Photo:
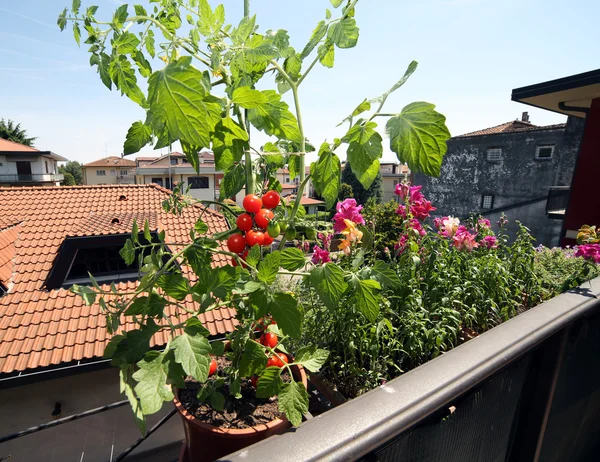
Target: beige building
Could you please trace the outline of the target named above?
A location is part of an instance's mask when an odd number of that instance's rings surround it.
[[[135,172],[136,162],[116,156],[112,156],[94,161],[83,165],[83,184],[87,185],[122,184],[135,184]]]
[[[40,151],[37,149],[7,140],[0,139],[0,186],[26,186],[30,185],[49,186],[59,186],[64,179],[63,175],[58,173],[58,169],[57,162],[68,160],[63,157],[48,151]]]
[[[406,165],[392,162],[381,162],[381,172],[383,183],[383,201],[388,202],[392,200],[397,200],[397,196],[395,194],[395,189],[397,184],[408,181],[410,178],[410,170]]]

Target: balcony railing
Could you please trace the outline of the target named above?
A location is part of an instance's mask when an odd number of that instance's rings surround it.
[[[546,206],[546,214],[551,218],[564,218],[565,212],[568,204],[570,188],[569,186],[560,186],[558,187],[552,187],[549,189]]]
[[[36,183],[55,182],[59,182],[64,180],[64,174],[0,174],[0,183]]]
[[[370,392],[305,422],[296,429],[268,439],[222,459],[231,462],[249,462],[269,460],[303,461],[314,460],[418,461],[577,461],[600,460],[600,298],[600,277],[575,290],[559,296],[512,319]]]

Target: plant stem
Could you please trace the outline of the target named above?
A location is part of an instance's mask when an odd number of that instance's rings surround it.
[[[244,161],[245,162],[246,180],[246,194],[254,194],[255,190],[254,185],[254,178],[252,170],[252,161],[250,152],[246,149]],[[250,123],[248,117],[248,110],[244,108],[244,116],[245,126],[248,136],[248,145],[250,145]],[[250,14],[250,0],[244,0],[244,18],[249,18]]]

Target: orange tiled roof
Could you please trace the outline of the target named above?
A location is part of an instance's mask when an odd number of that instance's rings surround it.
[[[0,152],[4,151],[13,152],[39,152],[39,150],[32,147],[26,146],[22,144],[7,140],[0,138]]]
[[[0,283],[6,288],[10,288],[12,282],[13,268],[13,263],[15,255],[15,243],[21,229],[18,223],[0,230]]]
[[[557,129],[566,127],[566,124],[559,124],[544,126],[539,126],[526,122],[516,120],[492,127],[457,136],[457,137],[464,137],[488,135],[495,134],[512,132],[516,132],[538,130],[544,130]]]
[[[0,224],[19,224],[0,233],[0,263],[5,275],[4,262],[12,253],[12,286],[7,294],[0,298],[0,374],[5,374],[101,357],[109,338],[105,318],[101,313],[99,305],[85,306],[82,299],[64,288],[46,290],[44,285],[60,246],[66,236],[79,235],[104,234],[115,224],[118,232],[124,232],[135,218],[149,218],[152,226],[165,230],[167,241],[189,242],[189,231],[204,208],[200,206],[187,207],[179,217],[162,211],[161,204],[171,191],[155,185],[104,185],[98,186],[0,188]],[[199,317],[214,336],[233,330],[235,323],[235,312],[229,308],[207,312]],[[202,217],[212,232],[227,230],[227,224],[222,215],[209,209]],[[167,332],[161,332],[153,338],[153,345],[164,345],[167,341]],[[136,289],[137,281],[117,283],[119,291]],[[227,260],[221,256],[212,263],[221,266]],[[187,276],[192,278],[189,268],[182,268]],[[190,308],[193,303],[190,299],[183,302]],[[124,326],[126,330],[134,327],[130,322]],[[119,224],[111,223],[114,217],[119,219]]]
[[[83,167],[135,167],[136,165],[135,161],[130,160],[115,156],[109,156],[83,165]]]

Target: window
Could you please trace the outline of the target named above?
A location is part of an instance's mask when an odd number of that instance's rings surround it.
[[[502,159],[502,149],[500,148],[491,148],[487,150],[487,160],[491,162],[500,162]]]
[[[137,258],[132,265],[127,265],[119,253],[123,246],[111,246],[107,247],[81,249],[77,250],[68,274],[65,279],[65,283],[74,283],[78,281],[88,281],[90,272],[98,281],[107,280],[111,281],[128,278],[137,278],[138,274]]]
[[[110,175],[112,176],[116,176],[116,171],[115,169],[111,169],[110,171]]]
[[[290,177],[285,177],[285,183],[290,183]]]
[[[49,174],[49,170],[48,161],[46,160],[45,162],[46,174]]]
[[[172,178],[168,177],[166,178],[165,179],[165,186],[167,189],[171,189],[171,179]]]
[[[124,169],[120,170],[120,175],[124,176],[129,174],[128,170],[122,170]]]
[[[492,195],[485,195],[485,194],[481,196],[481,208],[484,209],[491,209],[493,208],[494,196]]]
[[[96,173],[97,176],[105,176],[106,174],[105,170],[97,170]]]
[[[542,146],[538,146],[537,145],[535,158],[538,160],[547,160],[552,159],[554,149],[554,145],[544,145]]]
[[[177,165],[178,163],[178,159],[176,158],[171,158],[170,160],[170,164],[173,165]]]
[[[210,178],[202,176],[204,177],[189,177],[188,180],[191,189],[208,189],[209,187],[209,179]]]
[[[163,182],[162,178],[153,178],[152,177],[151,182],[156,184],[160,186],[163,186]]]

